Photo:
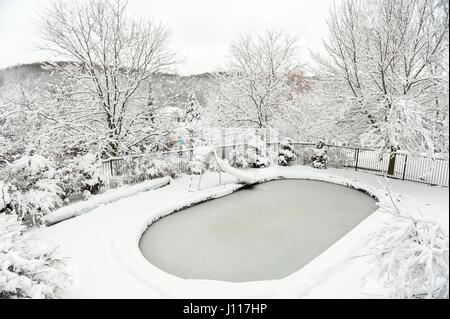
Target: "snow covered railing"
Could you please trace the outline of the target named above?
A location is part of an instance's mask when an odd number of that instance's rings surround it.
[[[116,181],[116,179],[125,179],[134,183],[140,181],[137,177],[135,172],[136,166],[140,166],[145,165],[145,157],[149,157],[157,159],[163,159],[163,162],[169,164],[178,171],[176,172],[188,174],[190,173],[189,163],[193,160],[193,148],[189,148],[160,152],[156,152],[149,154],[140,154],[117,157],[113,157],[103,161],[102,163],[106,187],[109,188],[113,187],[115,182],[122,183],[126,183],[126,181]],[[244,142],[239,144],[232,144],[215,146],[216,153],[220,159],[226,159],[235,164],[237,154],[241,153],[244,157],[248,155],[246,151],[251,147]],[[262,151],[267,152],[271,165],[276,165],[278,160],[278,151],[279,141],[269,141],[264,143],[265,149]]]
[[[391,178],[449,187],[449,160],[438,158],[433,159],[423,155],[409,154],[399,152],[393,153],[386,152],[382,153],[373,149],[358,147],[340,146],[325,144],[328,157],[328,166],[339,168],[345,167],[387,176]],[[127,176],[132,179],[134,172],[125,166],[127,162],[140,163],[142,157],[150,154],[138,154],[113,158],[103,161],[103,169],[107,187],[111,187],[111,181],[122,176]],[[163,158],[165,162],[170,163],[176,167],[179,173],[189,173],[189,163],[193,157],[193,148],[151,153],[156,158]],[[240,152],[246,154],[247,144],[241,143],[215,146],[219,158],[228,160],[231,164],[236,163],[236,154]],[[315,143],[304,143],[294,142],[294,150],[297,156],[294,164],[301,165],[310,165]],[[280,143],[275,141],[265,143],[272,165],[277,165],[278,152]]]
[[[421,154],[411,154],[400,152],[391,153],[389,152],[382,152],[372,149],[359,147],[339,146],[326,144],[325,147],[328,157],[328,166],[338,168],[343,167],[352,168],[377,174],[385,175],[391,178],[449,187],[449,163],[448,159],[442,158],[431,158]],[[297,155],[296,164],[305,165],[310,165],[315,143],[294,143],[294,149]]]

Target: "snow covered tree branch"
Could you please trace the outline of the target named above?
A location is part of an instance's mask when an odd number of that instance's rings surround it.
[[[256,37],[249,34],[243,34],[236,40],[232,42],[230,50],[231,56],[229,71],[216,73],[217,84],[216,89],[218,99],[219,111],[226,125],[242,124],[260,128],[270,127],[278,114],[283,114],[294,101],[294,96],[308,88],[296,56],[296,39],[279,30],[268,30],[263,35]]]
[[[414,0],[410,1],[394,0],[380,0],[364,1],[346,0],[331,9],[329,21],[329,39],[324,42],[328,57],[316,57],[321,67],[321,75],[329,80],[345,83],[346,95],[341,104],[345,111],[344,120],[340,123],[341,127],[351,127],[351,131],[360,136],[360,143],[385,149],[399,149],[426,152],[448,152],[448,139],[441,137],[448,124],[448,2],[436,0]],[[332,101],[340,101],[334,97]]]
[[[142,136],[151,136],[149,129],[153,131],[151,126],[136,125],[145,113],[154,113],[154,109],[143,101],[142,96],[146,84],[155,74],[165,71],[176,62],[174,53],[168,47],[170,32],[162,25],[149,20],[132,20],[127,14],[127,2],[121,1],[90,0],[86,2],[72,2],[54,1],[42,16],[39,26],[44,42],[42,49],[55,52],[58,56],[74,62],[50,64],[48,68],[60,75],[61,82],[55,84],[54,92],[58,94],[60,114],[75,114],[70,120],[74,126],[87,124],[96,134],[96,139],[100,138],[105,142],[101,146],[104,153],[108,155],[117,155],[127,150],[123,140],[142,131]],[[76,103],[81,98],[84,103]]]
[[[55,247],[43,243],[36,238],[29,234],[24,234],[26,227],[18,222],[15,215],[10,215],[0,214],[0,299],[7,298],[56,298],[61,297],[62,291],[71,284],[72,276],[67,265],[67,261],[58,254]]]

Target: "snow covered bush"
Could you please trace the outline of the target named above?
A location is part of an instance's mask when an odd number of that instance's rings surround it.
[[[196,97],[195,92],[191,92],[187,104],[184,117],[186,122],[195,122],[199,120],[201,116],[201,107]]]
[[[314,154],[314,147],[303,145],[297,149],[296,152],[296,162],[302,165],[311,165],[313,156]]]
[[[35,225],[43,222],[43,217],[53,210],[62,205],[62,201],[60,197],[62,190],[58,185],[55,174],[55,170],[51,162],[44,157],[36,154],[26,155],[1,170],[0,175],[0,179],[7,181],[7,190],[10,201],[4,208],[0,210],[0,213],[15,213],[24,221],[31,222]]]
[[[50,246],[29,235],[24,234],[26,227],[18,221],[16,215],[7,215],[2,213],[0,216],[0,299],[11,298],[56,298],[60,297],[63,290],[71,284],[71,275],[64,259],[60,257],[56,251],[55,247]]]
[[[287,166],[296,159],[296,155],[294,149],[294,145],[291,139],[287,138],[285,138],[280,144],[279,152],[278,157],[278,164],[282,166]]]
[[[105,180],[103,174],[101,163],[94,154],[88,153],[87,154],[62,162],[57,170],[58,180],[58,184],[62,189],[64,193],[64,197],[66,198],[72,194],[88,191],[91,194],[97,194],[104,185]]]
[[[262,139],[256,134],[253,132],[248,136],[246,138],[246,148],[244,149],[239,148],[233,151],[229,158],[229,162],[234,166],[246,168],[248,167],[255,168],[268,167],[270,163],[269,155],[267,151],[266,146]]]
[[[449,238],[448,231],[444,229],[436,222],[416,217],[409,213],[407,208],[402,205],[401,199],[394,200],[388,191],[392,206],[386,211],[395,217],[394,223],[385,224],[382,228],[371,234],[369,239],[370,251],[375,257],[375,262],[366,276],[366,280],[373,279],[388,291],[388,297],[395,298],[449,298]]]
[[[151,154],[146,154],[139,158],[127,158],[124,165],[124,170],[125,174],[124,179],[124,183],[132,183],[168,176],[175,178],[179,176],[181,172],[180,166],[176,160],[166,156]]]
[[[86,190],[85,189],[82,193],[82,196],[84,200],[88,200],[91,196],[92,195],[90,191]]]
[[[316,145],[313,151],[314,155],[312,156],[311,161],[312,161],[311,166],[318,169],[326,169],[327,167],[327,163],[328,157],[326,149],[324,148],[325,144],[321,141],[316,144]]]

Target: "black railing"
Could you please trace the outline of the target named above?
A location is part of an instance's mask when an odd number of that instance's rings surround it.
[[[327,166],[339,168],[341,167],[354,168],[355,170],[366,171],[387,176],[391,178],[424,183],[449,187],[449,161],[446,159],[432,158],[416,155],[411,155],[400,153],[390,153],[386,152],[382,153],[373,149],[326,145],[328,160]],[[297,164],[306,165],[310,165],[315,144],[311,143],[294,143],[294,148],[297,155]]]
[[[330,145],[325,145],[328,157],[327,166],[337,168],[352,168],[358,171],[365,171],[386,176],[391,178],[449,187],[449,161],[445,159],[433,159],[428,157],[398,153],[381,153],[372,149]],[[130,162],[140,162],[143,155],[137,155],[110,159],[103,162],[103,168],[108,187],[115,176],[125,178],[126,182],[138,182],[131,168]],[[185,149],[159,153],[155,153],[155,157],[164,157],[176,166],[181,173],[189,173],[189,163],[192,159],[193,149]],[[301,165],[311,165],[315,143],[294,143],[294,150],[297,156],[294,164]],[[247,145],[243,144],[216,146],[217,155],[223,159],[227,159],[232,163],[236,162],[235,156],[236,150],[245,152]],[[266,143],[268,152],[271,158],[271,163],[276,165],[279,146],[279,142]]]

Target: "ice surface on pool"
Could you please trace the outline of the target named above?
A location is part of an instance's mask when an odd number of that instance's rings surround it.
[[[152,224],[144,233],[140,242],[140,248],[144,256],[155,266],[169,273],[183,278],[224,280],[235,282],[278,279],[293,273],[317,256],[377,209],[374,199],[362,192],[343,186],[325,182],[305,180],[284,180],[262,183],[221,198],[208,201],[183,210],[165,217]]]

